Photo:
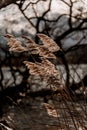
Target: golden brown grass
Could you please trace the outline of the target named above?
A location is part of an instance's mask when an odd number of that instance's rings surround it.
[[[85,105],[86,105],[85,101],[84,100],[83,104],[78,103],[76,105],[75,102],[74,103],[71,96],[68,92],[66,88],[68,87],[64,86],[60,78],[60,71],[57,69],[56,68],[55,64],[53,64],[52,60],[54,60],[56,61],[58,57],[55,56],[54,52],[61,51],[62,51],[58,45],[49,37],[47,35],[41,34],[37,34],[37,35],[40,39],[42,42],[42,44],[37,44],[32,40],[29,38],[25,36],[23,36],[24,39],[26,43],[24,47],[21,42],[11,35],[7,34],[8,35],[4,36],[8,38],[8,44],[10,48],[9,51],[12,51],[18,53],[26,52],[27,53],[33,57],[34,61],[35,62],[28,61],[24,61],[25,66],[29,69],[29,73],[32,75],[36,76],[38,75],[50,85],[50,87],[53,91],[58,90],[58,95],[56,95],[58,99],[55,98],[55,95],[52,95],[51,98],[53,102],[52,107],[49,103],[45,103],[44,105],[47,110],[48,114],[48,115],[58,118],[58,124],[59,122],[61,127],[58,129],[63,130],[63,129],[66,130],[86,130],[87,128],[87,114],[86,109],[87,109]],[[40,62],[37,62],[37,61],[33,56],[34,55],[38,55]],[[81,113],[81,111],[83,113],[83,117]],[[56,89],[52,89],[52,87],[54,88]],[[68,99],[70,100],[67,100]]]

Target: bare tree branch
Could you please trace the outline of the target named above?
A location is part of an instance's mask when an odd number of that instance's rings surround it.
[[[0,3],[0,9],[5,7],[11,4],[16,2],[17,1],[19,0],[1,0]]]

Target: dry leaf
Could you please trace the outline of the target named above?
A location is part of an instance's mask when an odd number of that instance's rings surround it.
[[[55,55],[46,48],[44,47],[38,47],[38,51],[40,56],[46,58],[51,59],[49,58],[53,59],[56,59]]]
[[[51,38],[44,34],[38,34],[36,35],[40,38],[44,45],[43,46],[47,48],[48,48],[49,51],[54,52],[61,50],[60,49],[60,47],[55,43],[57,42],[54,42]]]
[[[43,70],[42,72],[43,68],[40,63],[36,64],[38,63],[27,62],[29,61],[24,61],[24,63],[30,71],[29,71],[31,75],[38,75],[43,76]]]
[[[36,44],[34,41],[29,38],[25,36],[22,37],[26,40],[27,45],[26,46],[28,50],[29,50],[31,54],[38,54],[42,57],[47,58],[56,59],[55,55],[50,51],[48,50],[49,49],[41,45]]]
[[[47,103],[43,103],[43,104],[45,107],[49,116],[55,117],[59,117],[59,116],[54,106]]]
[[[22,52],[27,51],[26,48],[22,47],[24,46],[19,46],[19,45],[15,47],[12,47],[8,50],[11,51],[18,52]]]
[[[47,48],[37,44],[32,40],[29,38],[25,36],[22,37],[26,40],[27,45],[26,45],[28,50],[29,50],[31,54],[38,54],[42,57],[47,58],[51,58],[56,59],[55,55],[53,53],[52,55],[52,51],[51,53]]]
[[[37,45],[34,41],[29,38],[25,36],[22,37],[25,39],[25,40],[27,44],[26,45],[26,46],[28,50],[31,54],[38,54],[39,53],[38,50],[39,45]]]
[[[56,79],[59,74],[58,70],[56,69],[54,64],[52,64],[49,60],[42,58],[42,64],[47,74],[47,71],[50,75],[50,77],[54,76],[55,78],[56,76]]]
[[[38,77],[38,75],[42,77],[44,81],[45,81],[49,84],[51,84],[51,88],[53,91],[60,90],[61,90],[61,86],[60,88],[61,84],[59,77],[58,79],[59,73],[57,69],[56,71],[55,65],[50,62],[49,60],[45,59],[42,58],[42,62],[40,63],[34,63],[26,61],[24,61],[24,63],[27,67],[29,69],[29,73],[32,75],[37,75]]]
[[[22,52],[27,51],[27,48],[22,46],[20,41],[19,41],[11,35],[8,34],[4,36],[7,38],[8,38],[9,41],[8,44],[10,48],[9,50],[11,51],[18,52]]]
[[[24,63],[30,71],[30,74],[33,75],[38,75],[42,76],[48,79],[49,77],[57,76],[56,77],[59,75],[58,70],[56,70],[54,65],[49,61],[47,59],[43,59],[42,62],[43,63],[34,63],[26,61],[24,61]],[[48,78],[47,78],[47,77],[48,77]]]
[[[25,40],[27,44],[27,48],[29,45],[29,47],[33,45],[34,46],[38,45],[31,39],[25,36],[22,37],[25,39]]]

